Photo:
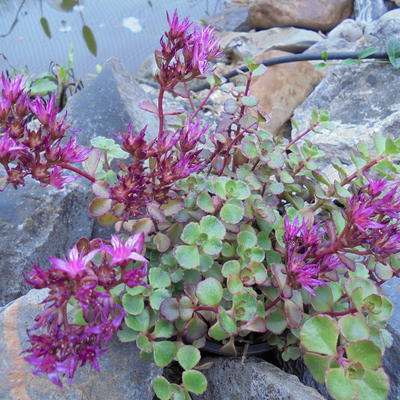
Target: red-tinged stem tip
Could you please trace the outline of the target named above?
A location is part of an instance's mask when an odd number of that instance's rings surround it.
[[[84,177],[94,183],[96,180],[94,177],[83,171],[66,163],[62,163],[58,164],[61,168],[70,170]]]

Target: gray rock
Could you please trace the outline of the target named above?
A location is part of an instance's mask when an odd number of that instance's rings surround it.
[[[66,109],[73,128],[79,131],[79,140],[82,145],[90,146],[90,140],[96,136],[104,136],[113,138],[112,133],[125,131],[128,123],[132,121],[133,129],[137,132],[147,125],[149,137],[153,138],[157,131],[157,118],[152,114],[139,109],[139,104],[148,99],[145,93],[139,85],[132,74],[127,71],[117,59],[110,59],[105,65],[101,73],[94,79],[88,82],[84,89],[69,99]]]
[[[248,358],[243,364],[240,359],[224,358],[207,359],[207,361],[214,361],[214,366],[207,370],[203,371],[207,377],[208,381],[208,388],[205,394],[193,397],[197,400],[325,400],[316,390],[301,384],[297,377],[288,374],[271,364],[256,358]]]
[[[330,39],[336,38],[340,38],[346,40],[350,42],[354,42],[360,39],[363,34],[363,30],[361,25],[352,19],[346,19],[329,32],[328,37]]]
[[[42,266],[48,265],[48,256],[64,257],[68,249],[81,237],[90,237],[93,229],[93,219],[88,216],[87,209],[91,196],[87,185],[80,181],[67,184],[64,190],[59,190],[49,187],[43,188],[36,181],[27,180],[26,186],[15,190],[10,186],[0,195],[0,235],[2,239],[0,243],[0,273],[3,278],[0,282],[0,305],[3,305],[27,292],[29,289],[23,280],[23,272],[32,269],[32,262]]]
[[[388,12],[382,16],[382,17],[366,26],[364,32],[366,41],[368,45],[376,47],[382,51],[386,50],[385,49],[385,45],[387,40],[391,38],[395,38],[400,39],[400,9],[395,9]]]
[[[385,283],[382,287],[386,295],[391,301],[393,304],[394,312],[388,323],[388,329],[393,337],[393,344],[385,353],[383,366],[390,379],[390,392],[388,400],[398,400],[400,397],[400,377],[398,373],[398,368],[400,361],[400,312],[399,314],[400,306],[400,278],[396,277]]]
[[[354,0],[354,16],[357,21],[364,21],[369,22],[377,19],[387,11],[387,9],[384,0]]]
[[[221,12],[217,13],[206,19],[207,25],[213,26],[216,30],[221,31],[249,31],[251,28],[248,21],[248,6],[239,4],[227,4]]]
[[[151,362],[140,360],[139,351],[133,343],[122,344],[117,341],[112,342],[107,353],[100,358],[100,372],[96,372],[88,366],[78,369],[73,383],[70,387],[66,386],[62,389],[54,385],[44,376],[35,376],[31,374],[31,366],[22,359],[21,351],[28,347],[26,329],[32,325],[34,317],[40,310],[39,302],[43,300],[46,295],[46,291],[32,290],[26,295],[13,302],[3,309],[0,314],[0,332],[2,339],[0,343],[0,399],[11,400],[152,400],[151,380],[163,371]]]
[[[256,32],[225,32],[220,34],[221,41],[220,44],[225,54],[233,63],[238,62],[243,62],[244,58],[249,56],[253,57],[257,55],[272,49],[277,49],[292,52],[297,52],[305,50],[322,39],[321,35],[315,32],[309,30],[291,27],[287,27],[281,28],[278,27]]]
[[[320,147],[329,157],[322,160],[321,165],[325,167],[334,158],[338,158],[343,162],[349,165],[351,151],[361,142],[365,142],[372,147],[372,137],[377,133],[399,137],[400,119],[400,104],[398,96],[398,87],[400,83],[400,71],[387,64],[367,64],[337,67],[330,71],[302,105],[295,110],[294,117],[301,127],[308,127],[310,119],[312,107],[329,110],[334,128],[331,132],[323,130],[323,134],[311,133],[307,138]]]

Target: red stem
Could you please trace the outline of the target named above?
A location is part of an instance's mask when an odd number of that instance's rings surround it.
[[[199,306],[197,307],[196,307],[195,311],[210,311],[216,313],[218,313],[218,309],[217,307],[205,306]]]
[[[317,127],[320,124],[318,123],[314,123],[310,127],[300,134],[289,143],[282,152],[282,153],[287,151],[290,147],[296,143],[301,139],[307,134]]]
[[[161,85],[158,98],[158,107],[159,127],[159,131],[158,135],[160,136],[162,134],[164,127],[164,120],[163,103],[163,99],[165,90]]]
[[[195,117],[196,117],[200,110],[201,110],[208,100],[213,92],[214,92],[217,86],[212,86],[209,91],[207,95],[205,97],[201,102],[197,108],[192,115],[190,119],[191,119],[192,122]]]
[[[85,172],[77,168],[65,163],[61,163],[57,164],[62,168],[65,169],[70,170],[86,178],[92,182],[96,182],[96,179],[92,176]]]
[[[328,315],[334,317],[347,315],[349,314],[353,314],[358,312],[358,309],[356,308],[352,308],[346,311],[338,312],[331,311],[333,312],[325,312],[321,314]]]
[[[348,177],[341,182],[341,186],[343,186],[349,183],[358,176],[359,173],[362,173],[366,171],[373,166],[386,157],[385,155],[381,155],[368,163],[363,167],[359,170],[356,171]]]
[[[267,306],[266,306],[265,310],[266,312],[270,310],[272,308],[281,300],[281,298],[279,295],[275,300],[271,301],[273,302]]]

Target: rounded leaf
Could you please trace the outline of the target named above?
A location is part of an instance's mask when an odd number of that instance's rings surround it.
[[[162,269],[158,267],[154,267],[149,269],[149,280],[150,284],[154,289],[159,288],[163,288],[169,286],[171,283],[171,281],[168,273]]]
[[[345,315],[339,319],[339,326],[340,330],[344,337],[350,341],[355,341],[369,338],[369,328],[367,324],[363,315]]]
[[[200,194],[199,195],[196,202],[197,206],[202,210],[208,213],[214,213],[215,209],[214,203],[211,196],[206,192],[204,192]]]
[[[170,238],[166,235],[160,232],[158,232],[154,237],[153,239],[154,243],[155,244],[158,251],[162,253],[167,251],[169,248],[171,244],[171,242]]]
[[[221,219],[225,222],[228,223],[235,224],[239,223],[242,219],[244,215],[244,209],[243,207],[239,207],[235,204],[225,203],[221,209],[220,214]]]
[[[237,238],[238,244],[243,247],[241,248],[248,249],[254,247],[257,243],[257,236],[252,232],[247,231],[243,231],[238,234]]]
[[[199,224],[194,222],[190,222],[190,223],[186,225],[182,232],[181,237],[182,241],[190,245],[195,244],[201,233]]]
[[[308,350],[314,352],[329,355],[335,355],[339,331],[336,322],[332,317],[326,316],[315,316],[306,321],[302,327],[300,333],[301,345]]]
[[[150,317],[148,309],[144,309],[142,313],[138,315],[129,315],[125,317],[125,322],[128,327],[134,330],[143,332],[148,330],[149,325],[150,321]]]
[[[329,356],[325,356],[318,354],[309,353],[305,353],[303,357],[304,362],[315,380],[320,383],[325,383],[325,372],[329,367],[334,357]]]
[[[122,298],[122,304],[124,309],[130,314],[134,315],[138,315],[142,313],[144,309],[144,301],[142,296],[138,295],[132,296],[128,294],[125,294]]]
[[[222,299],[223,295],[223,289],[221,283],[217,279],[210,277],[198,283],[196,290],[196,295],[201,305],[210,306],[215,306],[219,304]]]
[[[266,325],[267,329],[274,333],[278,335],[284,332],[284,331],[287,327],[287,322],[286,317],[283,311],[275,311],[271,313],[266,317]]]
[[[200,224],[201,232],[206,234],[211,238],[215,237],[216,238],[222,239],[225,237],[226,231],[225,227],[222,222],[218,220],[215,216],[214,216],[209,215],[204,217],[200,220]]]
[[[360,399],[377,400],[383,400],[387,398],[389,391],[389,380],[385,372],[381,369],[374,371],[366,369],[364,373],[363,379],[358,380],[354,381],[358,389],[359,397]]]
[[[368,340],[360,340],[355,342],[351,342],[346,348],[346,353],[348,358],[353,361],[361,363],[365,368],[373,369],[377,369],[381,365],[382,359],[382,355],[380,349],[372,341]]]
[[[179,310],[179,304],[177,299],[175,298],[168,298],[164,300],[163,300],[160,306],[160,313],[162,317],[166,320],[170,322],[174,322],[178,319],[180,315]]]
[[[190,371],[184,371],[182,377],[182,382],[185,388],[186,389],[191,392],[197,394],[201,394],[205,392],[207,388],[207,382],[206,378],[201,372],[193,370],[188,370]]]
[[[224,264],[222,267],[222,275],[227,278],[230,275],[235,274],[235,275],[239,273],[240,271],[240,263],[236,260],[232,260],[224,263]]]
[[[352,400],[356,397],[357,391],[354,381],[347,377],[344,369],[340,368],[336,368],[332,369],[329,369],[326,373],[325,379],[327,388],[330,395],[336,400]]]
[[[177,351],[177,345],[175,342],[167,341],[160,341],[158,342],[154,342],[154,360],[157,366],[164,367],[170,364],[174,359],[176,355]]]
[[[192,269],[198,267],[200,264],[200,257],[198,249],[196,246],[182,245],[177,247],[175,252],[176,258],[180,266],[186,269]]]
[[[93,199],[89,206],[89,211],[90,215],[97,217],[101,216],[105,214],[111,209],[112,201],[111,199],[100,198],[97,198]]]
[[[192,369],[194,367],[198,364],[201,358],[201,356],[200,352],[196,347],[189,345],[185,345],[178,350],[176,358],[180,365],[186,370]]]
[[[152,384],[153,389],[157,397],[161,400],[168,400],[170,399],[172,395],[172,391],[170,387],[171,386],[167,379],[161,376],[157,376],[157,377],[153,379]]]

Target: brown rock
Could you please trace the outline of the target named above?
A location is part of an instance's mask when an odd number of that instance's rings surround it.
[[[40,312],[40,303],[46,296],[46,291],[31,290],[28,294],[16,300],[0,310],[0,399],[9,400],[150,400],[154,397],[151,392],[151,380],[156,376],[162,373],[162,369],[158,368],[152,363],[140,359],[139,352],[134,343],[119,343],[116,339],[109,347],[109,351],[100,358],[100,373],[87,366],[78,369],[74,382],[70,387],[66,385],[63,389],[56,386],[49,381],[46,376],[34,376],[31,372],[31,365],[24,361],[21,352],[28,347],[26,329],[33,325],[35,315]]]
[[[353,8],[353,0],[278,0],[257,0],[254,4],[249,7],[249,19],[250,25],[256,28],[262,29],[279,26],[294,26],[316,30],[328,31],[334,27],[344,19],[351,15]]]
[[[312,64],[308,62],[297,62],[277,65],[267,68],[263,75],[254,77],[250,88],[251,94],[255,95],[259,100],[259,108],[270,116],[271,120],[267,127],[268,130],[275,133],[290,119],[295,108],[303,102],[322,78],[320,73],[316,71]],[[290,55],[290,53],[276,50],[272,50],[261,54],[256,59],[256,61],[283,56]]]

